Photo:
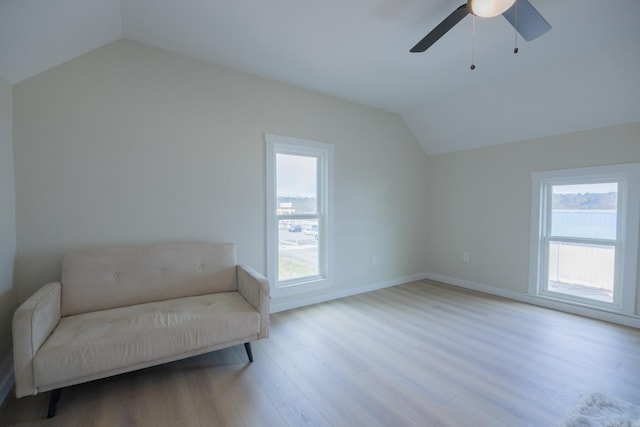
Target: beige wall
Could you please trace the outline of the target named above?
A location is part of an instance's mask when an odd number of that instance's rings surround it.
[[[426,156],[399,116],[209,64],[127,40],[120,40],[17,84],[14,88],[14,123],[18,252],[16,279],[20,301],[46,282],[59,279],[60,256],[67,251],[86,247],[123,245],[193,239],[237,242],[239,260],[265,273],[265,132],[335,143],[335,173],[336,291],[421,273],[424,259],[423,195]],[[371,255],[377,256],[377,265],[371,266]]]
[[[427,235],[428,243],[425,258],[425,269],[427,273],[493,287],[520,294],[528,291],[529,245],[531,198],[531,172],[632,162],[640,162],[640,122],[567,135],[432,156],[427,161],[428,208]],[[467,264],[463,262],[461,254],[468,251],[471,259]],[[637,293],[640,301],[640,289]]]
[[[14,261],[16,253],[15,191],[14,186],[14,179],[12,121],[12,87],[4,78],[0,77],[0,387],[2,387],[3,375],[3,363],[10,354],[11,344],[11,320],[16,304],[16,297],[13,287]]]
[[[336,287],[330,291],[338,293],[425,273],[467,281],[522,294],[527,292],[530,214],[530,173],[534,171],[640,161],[640,123],[604,128],[581,133],[426,157],[399,116],[202,62],[124,39],[96,50],[16,85],[13,89],[13,126],[18,253],[15,275],[17,299],[22,300],[46,282],[58,279],[62,253],[84,247],[124,245],[192,239],[237,242],[239,260],[265,273],[265,149],[262,135],[266,132],[332,142],[336,145],[335,169]],[[470,252],[470,263],[461,262],[464,251]],[[11,185],[2,188],[13,197]]]

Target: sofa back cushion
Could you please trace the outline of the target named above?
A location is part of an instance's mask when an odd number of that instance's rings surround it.
[[[62,263],[61,315],[63,316],[138,304],[220,292],[236,291],[237,287],[235,243],[184,243],[109,249],[89,250],[66,254]]]

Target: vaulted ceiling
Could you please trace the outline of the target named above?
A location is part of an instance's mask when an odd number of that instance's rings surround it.
[[[214,63],[400,114],[428,154],[433,154],[503,143],[640,120],[640,0],[529,0],[553,27],[549,32],[532,42],[518,41],[520,53],[513,55],[515,31],[503,17],[476,19],[475,56],[476,70],[471,72],[471,16],[467,17],[423,54],[409,53],[411,47],[465,0],[180,0],[0,0],[0,75],[13,84],[117,39],[128,38]]]

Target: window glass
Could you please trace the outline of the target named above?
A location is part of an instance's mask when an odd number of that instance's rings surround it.
[[[318,241],[319,231],[317,219],[306,219],[304,220],[280,220],[278,228],[279,249],[278,256],[278,281],[284,281],[320,275],[319,262]]]
[[[576,185],[552,185],[552,201],[551,236],[602,239],[616,239],[617,223],[618,183],[591,183]]]
[[[592,300],[613,303],[615,260],[615,246],[565,242],[550,240],[548,254],[548,276],[547,291]]]
[[[317,158],[305,156],[277,153],[276,158],[277,206],[280,210],[281,214],[296,214],[317,213],[317,192],[318,188],[317,181]]]

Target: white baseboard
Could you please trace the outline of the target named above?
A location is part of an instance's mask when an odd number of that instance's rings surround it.
[[[6,397],[7,397],[13,386],[14,382],[13,359],[10,351],[2,360],[0,363],[0,406],[4,401]]]
[[[464,288],[502,297],[560,311],[632,327],[636,328],[640,328],[640,316],[630,316],[614,313],[550,299],[519,293],[481,284],[443,276],[426,273],[423,278],[440,282],[446,284]]]
[[[301,296],[297,298],[284,300],[272,299],[271,304],[271,314],[283,311],[320,303],[372,291],[402,284],[418,280],[427,279],[450,285],[480,292],[555,310],[632,327],[640,329],[640,316],[629,316],[600,310],[546,298],[523,294],[486,285],[454,278],[428,273],[403,277],[386,281],[373,283],[353,288],[335,290],[312,296]]]
[[[418,280],[422,280],[426,277],[422,274],[417,275],[408,276],[386,281],[373,283],[353,288],[333,290],[329,289],[326,293],[306,297],[303,295],[298,298],[281,301],[277,299],[272,299],[269,312],[274,313],[320,303],[372,291],[402,284]]]

